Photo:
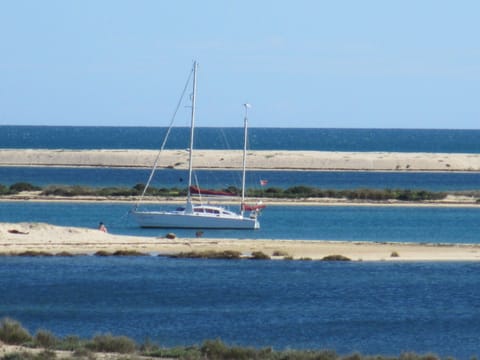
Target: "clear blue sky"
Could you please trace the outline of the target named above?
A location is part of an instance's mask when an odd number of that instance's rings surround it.
[[[194,59],[199,62],[198,97],[198,126],[242,126],[243,103],[247,101],[253,105],[249,116],[252,127],[450,128],[480,129],[480,1],[404,0],[323,1],[205,0],[200,1],[42,0],[0,0],[0,125],[62,125],[167,126]],[[188,109],[182,109],[180,125],[186,125],[185,114]]]

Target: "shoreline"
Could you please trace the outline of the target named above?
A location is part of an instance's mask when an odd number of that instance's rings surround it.
[[[99,251],[113,253],[117,251],[134,251],[152,255],[171,255],[183,252],[224,251],[238,251],[245,257],[256,251],[263,252],[274,259],[283,260],[285,256],[290,257],[294,260],[320,260],[327,256],[340,255],[348,258],[353,261],[438,262],[457,262],[480,261],[480,244],[396,243],[357,241],[305,240],[245,239],[224,238],[220,239],[206,238],[182,238],[168,239],[164,237],[145,237],[104,233],[96,229],[52,225],[44,223],[0,223],[0,254],[4,256],[16,255],[28,251],[56,254],[64,252],[74,255],[92,255]],[[279,252],[282,256],[273,256]]]
[[[301,151],[267,150],[248,151],[248,170],[327,171],[388,171],[411,172],[480,172],[480,154],[438,153],[363,152]],[[52,149],[0,149],[0,166],[6,167],[10,166],[65,167],[102,167],[151,169],[159,152],[155,150],[122,149],[80,150]],[[193,159],[196,169],[223,170],[239,170],[242,165],[242,150],[195,150]],[[186,169],[188,165],[188,150],[164,150],[159,159],[158,168]]]

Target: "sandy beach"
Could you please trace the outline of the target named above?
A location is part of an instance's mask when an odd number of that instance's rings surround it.
[[[27,251],[42,251],[54,254],[65,252],[73,254],[93,254],[100,250],[112,253],[119,250],[131,250],[151,254],[174,254],[182,252],[213,250],[217,251],[232,250],[240,252],[247,257],[254,251],[261,251],[271,256],[275,253],[284,254],[273,259],[283,259],[285,255],[296,259],[306,259],[318,260],[331,255],[342,255],[354,261],[480,261],[480,245],[466,244],[425,244],[403,243],[389,243],[305,240],[279,240],[233,239],[186,238],[167,239],[163,236],[159,237],[145,237],[116,235],[105,233],[95,229],[56,226],[43,223],[0,223],[0,255],[17,254]]]
[[[248,151],[248,168],[252,170],[307,170],[311,171],[320,170],[339,171],[343,170],[382,171],[480,171],[480,154],[413,153],[373,152],[337,152],[315,151]],[[151,168],[158,154],[157,150],[81,150],[7,149],[0,149],[0,166],[46,166],[69,167],[113,167],[136,168]],[[194,156],[194,163],[196,168],[207,169],[240,169],[242,162],[242,152],[238,150],[196,150]],[[167,150],[162,152],[158,164],[158,168],[169,168],[186,169],[188,161],[188,152],[184,150]]]

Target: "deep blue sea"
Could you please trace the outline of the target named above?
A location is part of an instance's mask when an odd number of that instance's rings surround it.
[[[403,152],[480,153],[480,130],[401,129],[368,129],[296,128],[249,128],[249,148],[253,150],[308,150],[331,151],[378,151]],[[165,127],[100,127],[58,126],[0,126],[0,148],[98,149],[159,149],[167,130]],[[195,149],[243,149],[243,128],[200,128],[196,128]],[[188,148],[189,128],[173,128],[166,147],[174,150]]]
[[[357,351],[368,354],[398,355],[409,350],[419,353],[434,352],[444,357],[453,356],[459,359],[468,359],[479,354],[480,314],[480,263],[333,263],[298,261],[264,261],[178,260],[155,257],[131,258],[100,258],[91,256],[72,258],[0,258],[0,317],[8,315],[17,319],[33,333],[40,328],[48,329],[61,336],[76,334],[87,337],[106,332],[127,335],[141,341],[149,339],[166,346],[200,343],[207,338],[220,338],[229,344],[276,348],[335,349],[340,355]]]
[[[464,360],[480,353],[480,265],[476,263],[354,263],[218,261],[177,260],[155,257],[114,259],[86,256],[75,258],[0,258],[0,317],[9,316],[19,320],[32,332],[44,327],[59,335],[76,334],[89,337],[101,332],[129,335],[141,342],[147,338],[168,346],[197,343],[207,338],[220,338],[229,343],[262,347],[332,349],[344,354],[358,351],[368,354],[398,354],[404,351],[431,352]],[[442,243],[480,243],[479,226],[480,208],[471,207],[299,206],[276,206],[268,204],[260,219],[261,229],[257,231],[207,230],[204,236],[214,237],[347,240],[356,241]],[[310,129],[252,129],[250,133],[250,149],[480,153],[480,130]],[[480,173],[343,172],[269,172],[248,172],[247,187],[259,187],[259,179],[268,179],[268,186],[286,188],[296,184],[332,189],[371,188],[405,188],[435,190],[479,190]],[[159,149],[166,128],[56,127],[0,126],[0,148],[131,149]],[[128,216],[132,204],[92,203],[50,203],[17,201],[0,203],[0,222],[36,221],[69,226],[96,227],[99,221],[105,222],[111,233],[157,237],[174,230],[179,236],[194,236],[194,230],[139,229]],[[149,170],[40,168],[0,168],[0,185],[24,181],[39,185],[61,184],[95,186],[131,186],[146,182]],[[241,128],[199,128],[195,148],[234,149],[241,147]],[[240,184],[239,172],[201,171],[196,173],[202,187],[220,188]],[[152,185],[158,187],[185,187],[186,172],[168,169],[159,172]],[[169,148],[186,148],[187,128],[176,128],[170,138]]]

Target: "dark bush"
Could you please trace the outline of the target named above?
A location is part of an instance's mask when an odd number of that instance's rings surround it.
[[[110,334],[106,334],[104,335],[98,335],[94,337],[91,341],[86,344],[86,348],[93,351],[102,352],[109,352],[126,354],[129,353],[133,353],[136,349],[136,343],[131,339],[127,337],[123,336],[114,336]]]
[[[220,251],[210,250],[205,251],[200,251],[182,252],[177,254],[171,255],[171,257],[178,258],[186,258],[207,259],[241,259],[241,253],[237,251],[230,250]]]
[[[54,348],[56,345],[58,340],[57,339],[51,332],[44,330],[38,330],[34,337],[34,344],[37,346],[42,347],[48,349]]]
[[[116,256],[146,256],[147,254],[139,252],[135,250],[117,250],[111,255]]]
[[[32,338],[28,331],[24,328],[22,326],[18,321],[9,318],[5,318],[0,321],[0,341],[1,341],[7,344],[18,345],[32,340]]]
[[[341,255],[330,255],[329,256],[325,256],[325,257],[321,259],[324,261],[351,261],[351,259],[345,256]]]
[[[0,184],[0,195],[8,195],[10,193],[9,188],[2,184]]]
[[[250,259],[255,260],[269,260],[271,259],[270,256],[260,251],[255,251],[251,253]]]
[[[10,193],[18,193],[24,191],[36,191],[41,190],[41,188],[37,186],[35,186],[29,183],[23,182],[19,182],[14,184],[13,184],[9,187]]]
[[[106,256],[110,256],[113,254],[111,253],[110,253],[104,250],[100,250],[98,251],[93,255],[97,256],[101,256],[102,257]]]

